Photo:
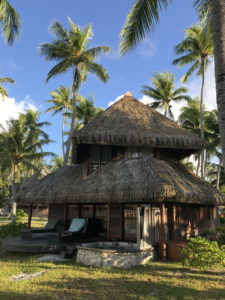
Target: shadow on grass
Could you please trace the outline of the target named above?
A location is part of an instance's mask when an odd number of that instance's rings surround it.
[[[57,298],[49,297],[44,294],[32,295],[34,294],[14,292],[4,291],[5,292],[0,291],[0,299],[5,300],[50,300],[55,299],[59,300]]]
[[[118,278],[98,278],[100,279],[84,277],[74,279],[65,277],[58,281],[51,280],[39,283],[38,284],[38,290],[43,291],[49,286],[53,287],[52,294],[53,299],[65,299],[88,300],[109,300],[116,300],[157,299],[180,299],[178,300],[187,299],[191,300],[202,299],[224,299],[224,289],[213,289],[202,291],[197,290],[193,288],[181,286],[177,286],[171,283],[171,284],[159,282],[150,282],[142,280],[135,280],[122,277]]]

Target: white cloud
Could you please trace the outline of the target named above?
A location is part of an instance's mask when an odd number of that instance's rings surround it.
[[[150,39],[146,39],[141,45],[140,48],[140,52],[139,52],[142,57],[146,57],[147,58],[152,57],[156,54],[157,48],[156,44]]]
[[[6,127],[6,121],[12,118],[14,119],[18,118],[18,117],[20,113],[24,113],[26,110],[31,109],[37,111],[37,107],[34,104],[29,95],[27,95],[24,100],[17,102],[14,98],[4,97],[4,100],[1,95],[0,98],[0,124]]]

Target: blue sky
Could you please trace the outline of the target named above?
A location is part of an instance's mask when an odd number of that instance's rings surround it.
[[[141,89],[144,84],[150,84],[149,78],[156,72],[171,70],[175,75],[177,83],[186,69],[178,69],[170,64],[174,57],[174,46],[184,38],[184,29],[196,22],[197,18],[190,0],[175,0],[163,15],[153,34],[149,35],[143,43],[133,51],[122,57],[118,55],[119,34],[128,12],[135,0],[126,0],[121,1],[89,0],[78,1],[70,0],[43,0],[39,1],[29,0],[9,0],[20,14],[22,22],[22,33],[20,39],[11,47],[6,47],[3,39],[0,39],[1,54],[0,61],[0,77],[11,77],[17,81],[15,85],[7,85],[9,96],[18,102],[23,101],[32,103],[43,113],[47,108],[46,100],[51,98],[49,93],[61,85],[70,86],[72,81],[72,76],[70,72],[63,74],[45,83],[46,75],[55,62],[47,62],[38,53],[38,46],[43,42],[52,42],[52,37],[48,30],[50,24],[56,19],[69,29],[67,17],[71,17],[75,24],[82,26],[93,23],[94,38],[91,46],[106,45],[113,47],[113,53],[98,60],[108,71],[110,79],[106,85],[93,76],[89,76],[87,83],[81,88],[80,92],[83,96],[94,95],[96,105],[106,108],[109,102],[114,100],[118,96],[124,94],[128,89],[137,98],[141,98]],[[55,152],[60,154],[61,116],[53,117],[49,114],[43,114],[41,119],[52,122],[52,127],[48,129],[51,139],[58,141],[53,147]]]

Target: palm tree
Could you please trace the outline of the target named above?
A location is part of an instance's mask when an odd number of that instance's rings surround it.
[[[181,112],[178,120],[181,125],[186,129],[190,131],[199,136],[200,136],[200,103],[199,98],[194,98],[196,99],[190,99],[187,103],[186,105],[181,108]],[[196,173],[198,176],[200,165],[200,156],[198,152],[196,155],[195,153],[195,160],[197,160],[197,164]],[[204,109],[204,113],[206,113],[205,111]]]
[[[210,59],[213,55],[214,50],[212,37],[209,33],[205,31],[203,27],[198,25],[193,25],[185,31],[185,39],[179,44],[175,48],[177,55],[182,54],[180,58],[174,60],[173,63],[178,65],[179,68],[187,64],[191,64],[190,68],[184,76],[182,80],[183,82],[187,82],[187,81],[192,74],[196,72],[200,76],[202,77],[201,91],[200,100],[200,111],[201,137],[204,141],[204,116],[203,118],[204,113],[203,109],[204,95],[205,75],[207,67],[209,63]],[[202,179],[204,176],[204,151],[203,149],[201,159],[201,173]]]
[[[55,158],[54,156],[50,163],[50,168],[52,172],[57,170],[59,168],[63,167],[63,157],[59,156],[55,156]]]
[[[57,21],[56,21],[51,25],[50,30],[55,38],[52,44],[45,43],[40,46],[40,54],[44,56],[46,60],[56,60],[59,62],[48,72],[47,81],[55,76],[59,74],[64,73],[70,69],[72,69],[73,74],[72,93],[72,112],[71,125],[66,146],[64,165],[68,163],[70,149],[71,147],[72,136],[75,122],[76,112],[76,103],[78,95],[78,91],[81,85],[87,78],[88,73],[94,73],[101,81],[105,82],[109,79],[106,69],[101,65],[95,62],[95,59],[102,53],[108,53],[112,49],[109,47],[103,46],[87,49],[87,44],[91,41],[93,34],[92,29],[92,25],[89,25],[83,29],[75,25],[70,18],[68,18],[71,28],[69,32]]]
[[[225,125],[224,121],[225,117],[225,88],[224,90],[225,82],[225,39],[224,40],[225,32],[225,9],[224,0],[193,0],[194,5],[197,9],[201,16],[211,17],[210,20],[212,24],[212,28],[214,47],[215,69],[215,76],[217,96],[217,100],[219,123],[223,156],[223,162],[225,167]],[[128,15],[124,26],[121,32],[120,52],[123,54],[132,49],[144,39],[147,32],[153,31],[155,25],[159,20],[159,14],[161,10],[166,8],[171,1],[172,0],[136,0]]]
[[[82,125],[85,125],[99,114],[103,109],[96,107],[95,107],[93,98],[88,98],[80,97],[79,101],[79,105],[77,107],[77,119],[80,121],[82,121]]]
[[[175,88],[174,79],[174,75],[170,72],[164,72],[160,73],[156,73],[152,78],[152,82],[154,87],[146,86],[145,85],[142,91],[143,94],[155,100],[150,106],[153,108],[163,108],[165,116],[170,115],[168,116],[173,117],[173,115],[171,109],[171,103],[172,101],[177,102],[184,100],[189,100],[190,98],[187,94],[188,89],[182,86],[180,88],[176,89]]]
[[[65,143],[64,141],[65,129],[67,122],[68,114],[70,113],[71,115],[72,111],[72,103],[71,92],[71,88],[61,85],[59,88],[50,93],[52,97],[53,98],[47,101],[47,103],[54,104],[45,111],[48,112],[52,112],[52,116],[58,113],[62,113],[63,117],[62,124],[62,145],[63,157],[65,160]]]
[[[220,142],[219,131],[217,113],[215,110],[211,111],[204,110],[204,114],[205,124],[204,130],[205,142],[205,154],[206,162],[212,157],[219,155],[219,140]],[[181,112],[179,118],[179,123],[185,128],[197,135],[201,137],[200,112],[200,102],[199,98],[188,100],[187,105],[181,108]],[[198,175],[200,164],[200,158],[199,154],[195,154],[195,158],[198,162],[197,169],[197,173]],[[206,167],[204,163],[204,168],[203,172],[205,176]]]
[[[15,81],[13,79],[9,78],[0,78],[0,83],[9,83],[7,82],[11,83],[15,83]],[[3,101],[5,96],[6,96],[7,98],[8,94],[5,88],[1,86],[0,87],[0,93],[2,96]]]
[[[2,33],[5,39],[6,43],[6,44],[11,46],[19,34],[21,25],[20,23],[20,19],[19,15],[15,10],[10,4],[9,1],[5,0],[0,0],[0,23],[2,31]]]
[[[48,144],[51,142],[48,136],[42,129],[42,127],[47,124],[45,122],[41,123],[38,122],[38,113],[34,113],[32,114],[30,110],[28,113],[20,115],[18,120],[11,120],[7,122],[7,130],[2,127],[3,131],[0,135],[0,152],[1,160],[0,165],[1,169],[9,173],[12,191],[12,197],[17,191],[18,182],[19,184],[26,173],[30,170],[38,171],[37,164],[42,158],[48,155],[52,156],[55,155],[51,152],[44,152],[42,149],[43,146]],[[16,210],[16,203],[12,203],[12,218],[16,217],[15,216]]]

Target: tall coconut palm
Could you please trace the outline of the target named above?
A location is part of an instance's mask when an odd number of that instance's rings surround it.
[[[185,39],[175,47],[176,55],[182,54],[182,56],[174,60],[173,63],[178,65],[179,68],[185,65],[191,65],[189,69],[184,76],[182,80],[186,82],[193,73],[197,73],[202,78],[200,99],[200,111],[201,137],[204,141],[204,114],[203,110],[204,94],[205,76],[206,70],[214,51],[212,36],[207,32],[206,32],[202,26],[198,25],[194,25],[189,28],[185,30]],[[204,153],[203,149],[201,159],[201,175],[204,179],[204,166],[205,162]]]
[[[0,78],[0,83],[15,83],[15,81],[13,79],[9,78]],[[3,101],[4,99],[4,97],[7,96],[8,96],[8,95],[7,91],[4,87],[0,86],[0,93],[2,96]]]
[[[204,109],[204,113],[205,125],[204,129],[205,143],[205,153],[206,153],[205,157],[209,160],[213,156],[217,155],[219,146],[219,137],[218,122],[217,118],[216,111],[208,111]],[[181,112],[179,116],[179,122],[182,126],[200,137],[201,135],[200,106],[200,102],[199,98],[195,98],[188,101],[186,105],[181,108]],[[197,153],[194,158],[198,161],[197,174],[199,173],[200,162],[201,156]],[[205,164],[204,167],[206,170]],[[204,171],[205,174],[205,170]]]
[[[203,15],[211,16],[212,29],[214,45],[215,69],[215,75],[217,96],[217,100],[219,123],[224,164],[225,166],[225,125],[224,121],[225,117],[225,64],[225,4],[224,0],[193,0],[194,5],[200,13],[203,12]],[[155,24],[159,21],[159,14],[162,9],[165,9],[172,0],[136,0],[128,15],[124,26],[121,32],[120,52],[123,54],[132,49],[144,39],[147,32],[151,32],[154,28]]]
[[[90,42],[93,36],[92,25],[82,28],[74,24],[70,18],[68,18],[71,28],[69,32],[57,21],[56,21],[51,25],[50,30],[55,39],[51,44],[45,43],[40,46],[40,54],[44,56],[46,60],[56,60],[57,64],[50,70],[47,77],[47,81],[55,76],[65,72],[71,69],[73,74],[72,93],[72,112],[71,125],[68,138],[66,145],[66,150],[64,164],[65,166],[68,162],[70,149],[71,147],[72,136],[75,122],[76,112],[76,102],[79,88],[84,81],[86,81],[88,73],[94,73],[101,81],[105,82],[109,79],[106,69],[101,65],[95,62],[95,60],[99,54],[111,52],[111,48],[106,46],[101,46],[87,49],[87,46]]]
[[[72,92],[70,87],[66,87],[62,85],[59,88],[50,93],[52,97],[53,98],[47,101],[49,103],[53,105],[47,109],[46,112],[52,112],[52,116],[58,113],[62,113],[63,118],[62,123],[62,137],[61,135],[62,141],[62,145],[63,157],[65,160],[65,143],[64,139],[65,133],[65,128],[67,123],[68,113],[72,114],[72,98],[71,94]]]
[[[11,46],[19,34],[21,25],[20,23],[20,19],[19,15],[7,0],[0,0],[0,24],[3,36],[4,36],[6,43],[6,44]]]
[[[180,88],[176,89],[175,90],[174,75],[170,72],[164,72],[160,73],[156,73],[152,78],[152,82],[154,87],[146,86],[145,85],[142,91],[143,94],[155,100],[155,101],[150,104],[151,107],[156,108],[162,108],[164,111],[164,116],[168,116],[173,118],[173,116],[171,108],[171,102],[178,102],[184,100],[189,100],[190,98],[187,94],[188,91],[186,87],[182,86]]]
[[[187,129],[200,137],[200,102],[199,98],[194,98],[196,99],[190,99],[187,103],[186,105],[181,108],[181,112],[178,120],[181,125],[186,129]],[[200,161],[201,157],[199,153],[195,154],[195,160],[197,160],[197,164],[196,173],[198,176],[199,172],[200,165],[201,159]],[[204,112],[205,114],[205,109]]]
[[[10,177],[12,192],[13,196],[17,191],[17,187],[18,183],[20,183],[24,173],[24,169],[29,170],[33,170],[37,171],[38,169],[36,165],[37,161],[41,159],[47,155],[55,155],[51,152],[44,152],[42,149],[43,145],[46,145],[50,143],[47,133],[46,135],[41,128],[43,123],[39,123],[37,119],[39,114],[36,114],[36,120],[34,120],[34,114],[31,118],[31,111],[26,114],[21,114],[18,120],[11,120],[7,122],[7,130],[2,127],[3,131],[0,135],[0,152],[1,160],[0,165],[2,170],[8,171]],[[12,217],[15,218],[16,208],[16,203],[13,203],[12,208]],[[35,122],[37,124],[35,129],[34,125]]]

